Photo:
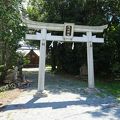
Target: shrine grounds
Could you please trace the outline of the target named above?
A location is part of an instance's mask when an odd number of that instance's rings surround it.
[[[15,100],[4,107],[0,112],[0,120],[97,120],[119,120],[120,118],[120,106],[116,98],[106,91],[102,89],[98,89],[98,93],[89,94],[91,93],[86,92],[85,88],[87,87],[87,82],[79,80],[74,77],[70,76],[55,75],[50,73],[51,72],[46,71],[46,76],[45,89],[48,96],[43,98],[37,98],[33,97],[37,90],[38,69],[26,69],[25,71],[24,69],[25,78],[32,81],[31,85],[24,90]]]

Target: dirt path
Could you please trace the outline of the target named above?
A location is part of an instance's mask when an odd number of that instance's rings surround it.
[[[33,95],[35,94],[37,87],[37,78],[38,72],[36,68],[36,72],[34,69],[34,71],[28,70],[30,71],[25,72],[26,78],[33,81],[31,87],[27,88],[21,95],[10,104],[5,107],[3,111],[0,112],[0,120],[34,120],[32,119],[39,120],[97,120],[119,120],[120,116],[120,107],[117,103],[113,97],[103,92],[104,93],[98,94],[92,94],[92,95],[87,93],[82,89],[87,86],[87,82],[81,82],[70,77],[62,77],[58,75],[54,75],[49,73],[46,73],[46,78],[45,89],[48,94],[48,97],[42,98],[34,98]]]
[[[0,108],[7,104],[11,102],[19,96],[23,90],[21,90],[17,88],[16,89],[10,90],[3,92],[0,93]]]

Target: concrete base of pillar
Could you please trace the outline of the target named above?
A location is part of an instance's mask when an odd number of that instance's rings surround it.
[[[49,95],[44,91],[37,91],[35,95],[33,96],[36,97],[41,98],[46,97]]]
[[[85,92],[89,94],[93,94],[100,93],[100,90],[96,88],[88,88],[84,89]]]

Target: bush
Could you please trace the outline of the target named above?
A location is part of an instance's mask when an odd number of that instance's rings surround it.
[[[0,65],[0,71],[1,73],[4,69],[4,65]]]
[[[4,86],[0,87],[0,92],[2,92],[12,89],[16,88],[16,85],[13,83],[9,83],[11,84],[8,84]]]

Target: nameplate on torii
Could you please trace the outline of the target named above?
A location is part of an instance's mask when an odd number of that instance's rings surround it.
[[[81,37],[74,37],[71,39],[65,39],[63,36],[51,35],[51,33],[47,33],[46,35],[46,39],[44,40],[48,41],[52,41],[65,42],[87,42],[100,43],[104,43],[104,39],[102,38],[97,38],[95,35],[90,37],[92,39],[89,39],[89,36],[85,35],[84,35]],[[26,39],[29,40],[42,40],[43,36],[42,38],[42,34],[37,32],[34,36],[34,34],[26,34]]]

